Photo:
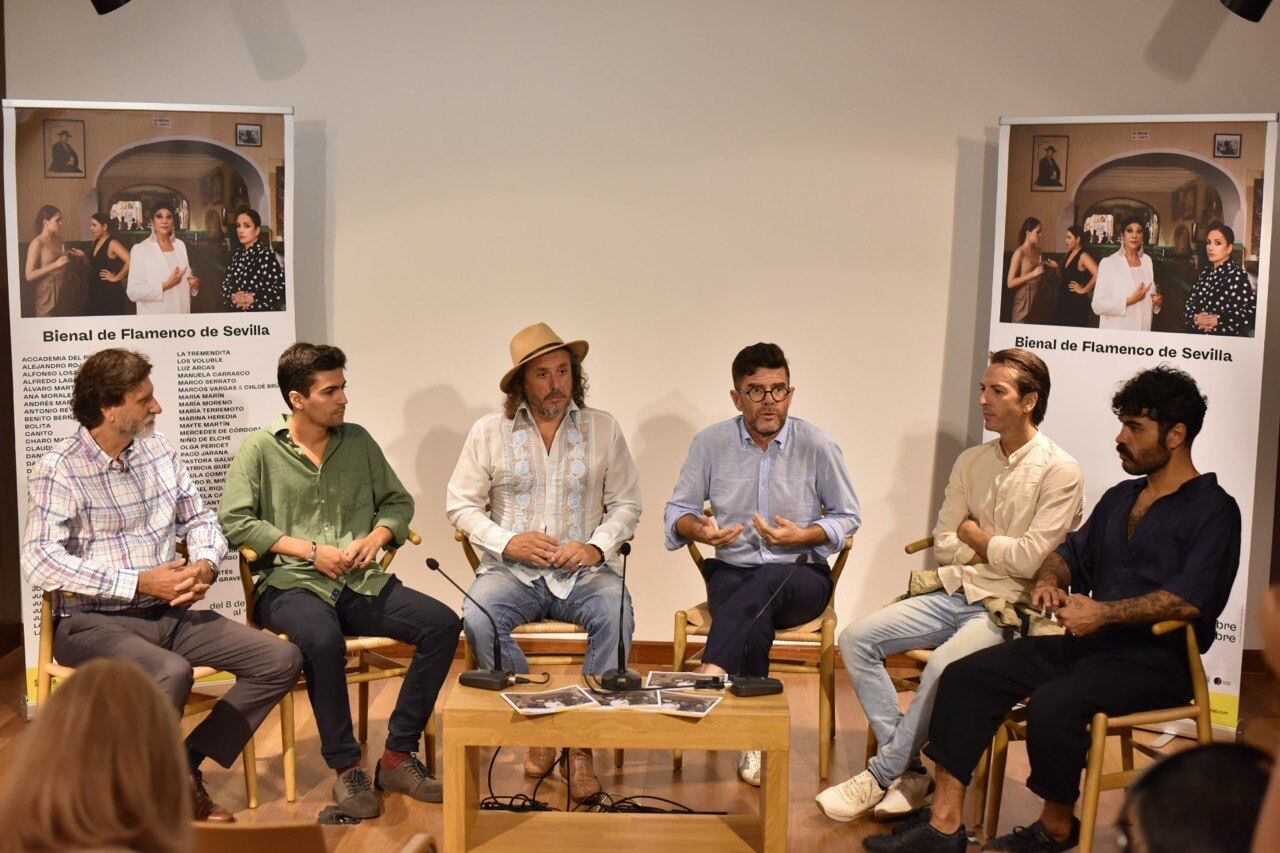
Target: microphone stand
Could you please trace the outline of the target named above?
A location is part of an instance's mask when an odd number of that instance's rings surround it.
[[[622,594],[620,598],[618,624],[617,666],[601,675],[600,680],[602,690],[610,692],[630,691],[641,689],[642,679],[638,672],[627,667],[625,645],[622,630],[624,623],[624,609],[627,596],[626,577],[627,558],[631,550],[630,542],[623,542],[618,550],[622,557]]]
[[[733,675],[729,689],[730,694],[741,697],[775,695],[783,692],[783,683],[778,679],[766,676]],[[747,636],[744,640],[741,660],[744,660],[750,639],[750,629],[777,597],[797,570],[807,562],[809,554],[800,554],[794,567],[756,615],[748,627]]]
[[[433,558],[428,558],[425,563],[429,569],[440,574],[468,600],[478,608],[489,620],[493,629],[493,658],[495,669],[475,669],[462,672],[458,679],[462,685],[489,690],[501,690],[518,682],[515,673],[502,667],[501,647],[497,623],[487,609],[482,606],[446,573],[442,570],[438,561]]]

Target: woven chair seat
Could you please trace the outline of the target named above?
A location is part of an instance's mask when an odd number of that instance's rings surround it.
[[[774,641],[795,642],[822,642],[819,630],[823,621],[829,619],[834,622],[836,617],[832,606],[828,606],[820,616],[801,625],[776,632]],[[703,602],[685,611],[689,623],[687,633],[692,636],[708,637],[712,620],[707,602]]]
[[[549,620],[527,623],[516,626],[510,633],[514,635],[573,634],[579,634],[586,633],[586,629],[574,623]]]
[[[48,673],[55,678],[64,680],[69,678],[75,673],[75,668],[61,665],[51,661],[45,668]],[[211,676],[220,672],[218,669],[206,666],[201,666],[193,668],[193,678],[197,680]]]

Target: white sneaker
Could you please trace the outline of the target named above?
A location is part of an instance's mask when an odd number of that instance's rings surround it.
[[[756,787],[760,787],[761,768],[762,762],[761,751],[739,751],[737,770],[738,776],[746,784]]]
[[[845,822],[858,818],[870,810],[885,797],[886,793],[869,770],[865,770],[854,777],[821,792],[814,798],[826,816],[836,821]]]
[[[914,772],[909,770],[891,784],[884,797],[875,807],[872,817],[879,821],[902,817],[931,803],[935,786],[932,777],[926,772]]]

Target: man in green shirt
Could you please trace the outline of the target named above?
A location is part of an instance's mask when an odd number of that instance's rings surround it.
[[[441,802],[442,786],[416,756],[421,737],[458,644],[461,622],[455,611],[382,571],[375,559],[380,550],[403,545],[415,505],[368,431],[344,420],[346,404],[345,355],[337,347],[299,343],[290,346],[279,359],[278,384],[291,413],[246,437],[229,469],[219,516],[232,548],[247,546],[263,557],[254,567],[260,574],[254,601],[256,622],[273,631],[287,634],[304,652],[304,673],[326,763],[338,773],[333,792],[340,809],[353,817],[369,818],[381,815],[382,802],[372,789],[401,792],[425,802]],[[388,726],[388,738],[372,783],[361,765],[361,750],[353,733],[345,669],[345,635],[388,636],[416,647]]]

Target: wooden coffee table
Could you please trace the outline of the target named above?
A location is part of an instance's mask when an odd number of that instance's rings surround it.
[[[602,848],[612,851],[662,849],[661,844],[679,845],[682,850],[744,850],[785,851],[787,842],[790,717],[786,695],[746,698],[729,695],[706,717],[697,719],[631,709],[573,710],[537,717],[521,717],[495,692],[455,685],[443,708],[445,851],[523,849],[527,851]],[[763,750],[759,815],[606,814],[579,812],[504,812],[479,809],[481,750],[495,746],[624,749]],[[523,686],[519,690],[533,692],[582,682],[579,676],[554,677],[549,685]]]

